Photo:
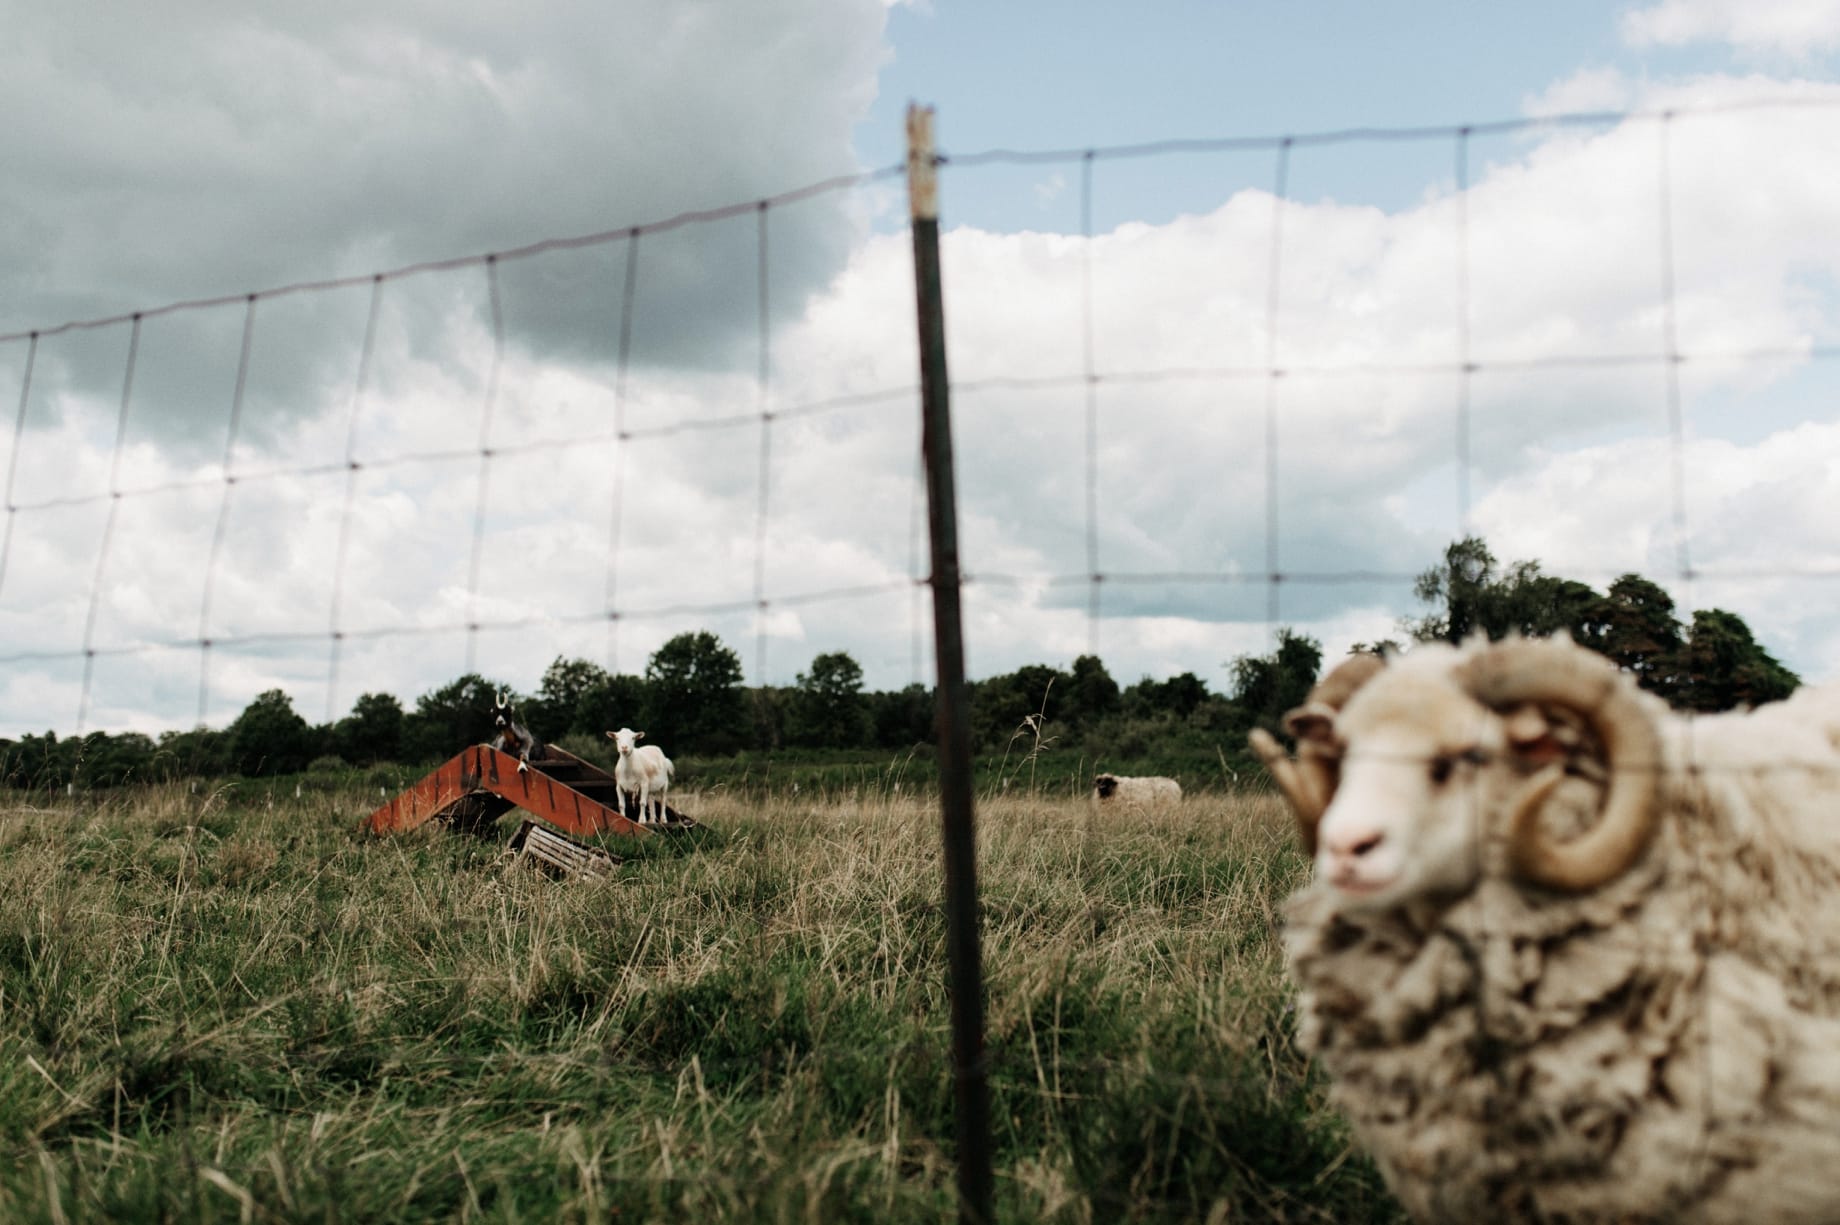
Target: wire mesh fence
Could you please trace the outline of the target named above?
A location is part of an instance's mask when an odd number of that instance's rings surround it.
[[[1798,229],[1755,201],[1795,174],[1796,152],[1831,145],[1840,103],[1788,97],[1735,106],[1037,152],[998,151],[941,158],[946,326],[959,444],[967,645],[974,674],[1018,655],[1122,654],[1141,667],[1252,650],[1286,619],[1354,636],[1386,631],[1440,543],[1482,530],[1580,580],[1643,572],[1666,580],[1685,606],[1737,601],[1816,658],[1839,553],[1754,529],[1824,489],[1836,330],[1825,188],[1792,197],[1814,220]],[[757,201],[502,252],[192,302],[0,337],[0,371],[18,385],[0,545],[0,611],[16,719],[119,727],[158,705],[209,723],[275,684],[335,717],[359,690],[411,691],[462,667],[529,676],[558,654],[599,654],[614,670],[682,626],[706,627],[746,644],[756,685],[787,675],[804,643],[858,642],[876,677],[925,677],[920,454],[908,237],[885,210],[892,167]],[[1102,1057],[1044,1067],[1007,1047],[987,1067],[1038,1081],[1046,1104],[1095,1091],[1122,1065]],[[1335,162],[1417,160],[1409,187],[1381,170],[1369,205]],[[1182,1070],[1169,1083],[1232,1101],[1244,1081]],[[1163,184],[1173,201],[1150,223],[1130,217]],[[1088,814],[1082,834],[1097,861],[1105,832]],[[961,195],[990,218],[952,225]],[[1734,525],[1726,512],[1749,498],[1763,506]]]

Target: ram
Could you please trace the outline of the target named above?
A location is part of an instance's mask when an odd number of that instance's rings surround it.
[[[1094,778],[1093,798],[1100,804],[1120,804],[1138,807],[1153,807],[1179,803],[1182,796],[1182,789],[1175,779],[1159,776],[1136,777],[1102,773]]]
[[[1405,1206],[1422,1221],[1840,1221],[1840,686],[1809,690],[1750,712],[1691,718],[1674,714],[1601,657],[1564,640],[1424,646],[1355,680],[1333,674],[1286,722],[1301,746],[1294,761],[1266,734],[1253,737],[1314,851],[1315,879],[1286,904],[1285,955],[1298,988],[1298,1043],[1330,1073],[1333,1097]]]

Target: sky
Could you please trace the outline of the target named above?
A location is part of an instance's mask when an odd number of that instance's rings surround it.
[[[333,3],[275,11],[181,2],[146,11],[1,0],[0,108],[0,371],[7,481],[0,559],[0,734],[225,726],[258,693],[280,687],[313,722],[342,717],[365,692],[415,699],[471,670],[527,694],[559,656],[635,673],[668,637],[708,628],[740,655],[748,683],[791,684],[821,652],[850,651],[873,689],[931,680],[912,260],[901,166],[908,104],[934,107],[969,670],[974,678],[1097,652],[1121,683],[1191,671],[1224,693],[1235,657],[1269,650],[1281,624],[1317,637],[1330,659],[1423,613],[1410,582],[1462,534],[1599,588],[1634,570],[1666,585],[1680,610],[1729,608],[1806,680],[1840,676],[1840,396],[1840,0],[1112,5],[841,0],[631,4]]]

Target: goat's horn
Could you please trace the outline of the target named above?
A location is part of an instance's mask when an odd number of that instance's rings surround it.
[[[1591,727],[1603,745],[1610,779],[1599,820],[1590,831],[1566,843],[1553,842],[1539,829],[1540,806],[1560,778],[1555,772],[1534,777],[1511,808],[1508,832],[1510,864],[1519,876],[1548,889],[1576,893],[1596,888],[1625,872],[1648,846],[1659,822],[1654,800],[1662,754],[1657,723],[1607,660],[1582,648],[1551,641],[1519,640],[1495,645],[1464,665],[1459,679],[1477,700],[1497,710],[1523,702],[1551,703],[1577,712]]]

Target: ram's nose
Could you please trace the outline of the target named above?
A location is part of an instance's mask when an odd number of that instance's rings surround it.
[[[1367,822],[1327,821],[1318,831],[1318,858],[1325,872],[1333,881],[1359,876],[1365,867],[1372,863],[1375,852],[1385,844],[1385,833],[1376,825]]]

